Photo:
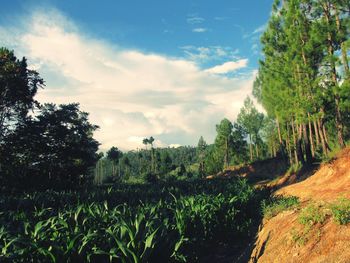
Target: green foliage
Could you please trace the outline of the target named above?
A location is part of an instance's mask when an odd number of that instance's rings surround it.
[[[240,242],[249,235],[249,228],[257,215],[253,211],[258,211],[259,197],[253,189],[244,181],[234,179],[230,180],[218,180],[182,182],[175,182],[171,184],[141,185],[128,185],[124,184],[78,192],[74,191],[55,192],[55,191],[38,192],[15,195],[3,194],[0,199],[0,252],[0,261],[21,262],[111,262],[196,262],[211,247],[219,242]]]
[[[214,144],[216,152],[222,159],[223,167],[224,168],[228,167],[230,162],[230,155],[232,144],[232,132],[233,126],[231,122],[227,119],[225,118],[219,123],[221,124],[216,125],[216,129],[217,135],[215,139],[215,143]]]
[[[291,234],[293,242],[299,245],[300,246],[304,246],[308,240],[308,235],[310,230],[306,231],[305,228],[303,231],[299,232],[294,228],[291,230]]]
[[[289,157],[291,163],[306,162],[310,163],[314,157],[320,154],[326,156],[334,144],[342,148],[344,147],[344,140],[350,137],[349,107],[350,103],[349,96],[349,69],[348,62],[349,22],[348,1],[333,1],[291,0],[282,1],[276,0],[266,29],[261,38],[263,58],[260,62],[258,75],[254,83],[253,94],[265,109],[269,117],[275,119],[277,125],[281,152]],[[268,132],[269,141],[276,141],[276,136]]]
[[[145,182],[150,183],[156,183],[159,179],[157,175],[157,174],[150,172],[149,172],[145,174],[144,175]]]
[[[205,174],[205,160],[206,154],[207,144],[202,136],[201,136],[198,142],[197,149],[197,157],[199,164],[198,172],[200,177],[203,177]]]
[[[320,206],[312,203],[303,209],[301,211],[298,218],[299,223],[300,223],[307,226],[311,226],[318,223],[321,224],[326,220],[327,215],[324,209]]]
[[[259,113],[255,107],[253,101],[248,97],[244,100],[244,105],[241,109],[237,117],[237,122],[245,131],[249,135],[250,153],[251,162],[253,159],[253,154],[258,160],[259,156],[259,144],[261,144],[261,140],[260,131],[262,130],[264,123],[264,117],[263,113]],[[255,154],[253,153],[252,144],[254,144],[256,149]]]
[[[324,163],[330,162],[335,159],[338,153],[342,150],[339,146],[335,145],[328,153],[327,155],[322,155],[321,157],[321,161]]]
[[[281,212],[287,210],[294,208],[298,206],[299,206],[299,200],[298,198],[293,196],[291,197],[275,196],[277,197],[274,197],[269,200],[263,200],[262,205],[262,210],[264,218],[269,219],[275,216]]]
[[[18,59],[14,54],[14,52],[4,48],[0,48],[0,146],[6,138],[6,136],[12,131],[26,118],[28,111],[35,108],[39,103],[34,98],[38,89],[44,86],[44,82],[43,80],[36,71],[28,69],[26,58]]]
[[[119,159],[122,157],[122,153],[118,148],[113,146],[112,148],[107,151],[107,158],[111,160],[116,163],[118,163]]]
[[[294,164],[290,166],[287,172],[287,173],[291,175],[292,174],[298,174],[302,168],[302,165],[299,163],[295,164]]]
[[[88,113],[80,111],[79,104],[70,104],[62,105],[46,104],[41,106],[39,113],[32,117],[27,117],[25,121],[8,137],[6,143],[3,147],[5,154],[0,154],[0,162],[2,167],[3,182],[11,187],[24,188],[29,189],[30,187],[35,188],[64,187],[75,187],[91,181],[92,178],[90,168],[93,167],[97,159],[97,151],[99,143],[93,139],[93,132],[99,127],[88,122]]]
[[[343,225],[350,223],[350,199],[342,198],[341,198],[331,205],[331,209],[333,217],[338,224]]]

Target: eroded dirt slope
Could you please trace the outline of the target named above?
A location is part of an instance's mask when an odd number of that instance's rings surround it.
[[[264,221],[258,234],[256,243],[250,258],[250,262],[313,262],[322,263],[342,262],[346,263],[350,262],[350,225],[340,225],[336,223],[332,217],[328,208],[330,203],[334,202],[340,197],[345,197],[350,198],[350,148],[347,148],[339,154],[335,160],[327,164],[322,165],[314,174],[305,180],[279,189],[275,194],[289,196],[296,196],[300,198],[301,202],[300,206],[291,210],[283,212],[272,218]],[[326,220],[322,223],[317,223],[308,227],[300,223],[298,219],[303,208],[313,203],[322,208],[326,213]]]
[[[327,164],[322,165],[318,171],[313,175],[307,179],[301,182],[282,188],[276,192],[276,194],[289,195],[297,196],[303,200],[307,200],[312,199],[316,200],[329,201],[336,199],[341,195],[345,197],[350,198],[350,148],[347,148],[340,153],[335,160]]]

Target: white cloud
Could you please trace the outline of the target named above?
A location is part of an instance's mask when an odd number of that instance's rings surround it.
[[[45,80],[47,87],[39,91],[37,99],[41,102],[67,103],[72,102],[80,102],[82,110],[89,112],[91,122],[100,126],[100,130],[95,135],[96,139],[102,143],[102,151],[114,145],[124,150],[142,147],[142,138],[152,136],[156,139],[156,146],[178,145],[195,145],[202,134],[209,143],[214,140],[216,124],[224,117],[234,120],[246,96],[251,93],[254,74],[240,79],[230,79],[225,76],[212,74],[225,72],[246,66],[247,61],[243,60],[222,65],[207,71],[201,70],[192,60],[171,58],[156,54],[147,54],[136,50],[124,49],[106,42],[89,37],[80,30],[67,18],[56,12],[34,13],[28,20],[16,27],[10,28],[0,27],[0,45],[6,44],[10,49],[14,48],[17,57],[26,56],[30,65],[36,68]]]
[[[243,59],[233,62],[227,62],[221,65],[220,65],[207,69],[206,72],[214,74],[224,74],[235,71],[239,69],[247,67],[248,61],[248,59]]]
[[[222,21],[230,19],[230,17],[224,16],[218,16],[213,18],[215,19],[213,20]]]
[[[207,31],[207,28],[195,28],[191,31],[193,32],[198,33],[203,33]]]
[[[256,43],[254,43],[251,48],[252,51],[254,55],[259,55],[259,45]]]
[[[264,24],[260,26],[253,31],[252,34],[256,34],[261,33],[265,31],[267,27],[267,24]]]
[[[204,47],[202,46],[198,47],[190,45],[186,46],[179,47],[184,51],[184,52],[187,58],[197,63],[198,63],[217,60],[229,60],[236,59],[239,52],[239,50],[238,49],[234,49],[230,47],[214,46],[208,46]]]
[[[204,18],[194,15],[191,16],[186,19],[187,23],[192,25],[195,24],[200,24],[204,22],[205,20]]]
[[[256,39],[257,37],[257,35],[259,35],[265,31],[267,27],[267,24],[264,24],[260,26],[255,29],[250,33],[247,33],[243,35],[243,38],[251,38],[249,37]]]

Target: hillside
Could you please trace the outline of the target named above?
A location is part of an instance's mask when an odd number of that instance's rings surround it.
[[[350,250],[347,248],[350,243],[350,225],[341,225],[336,222],[334,214],[332,214],[332,207],[336,204],[340,204],[339,198],[342,197],[350,198],[350,148],[346,148],[332,161],[323,165],[312,175],[306,179],[297,183],[281,188],[274,193],[275,196],[280,195],[285,197],[290,196],[295,196],[299,198],[300,202],[298,206],[282,212],[269,219],[265,219],[260,228],[249,262],[343,262],[350,262]]]

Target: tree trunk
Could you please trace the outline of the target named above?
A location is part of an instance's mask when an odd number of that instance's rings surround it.
[[[313,137],[312,125],[311,124],[310,115],[308,112],[308,124],[309,134],[309,138],[311,149],[312,158],[316,157],[315,156],[315,149]]]
[[[251,134],[249,134],[249,138],[250,142],[249,141],[250,153],[250,161],[253,161],[253,152],[252,145]]]
[[[306,160],[307,164],[311,164],[313,160],[313,157],[310,145],[311,144],[309,138],[307,131],[307,128],[306,124],[302,124],[303,133],[303,137],[305,149]]]
[[[320,137],[321,142],[323,151],[325,155],[328,155],[328,145],[324,136],[324,133],[321,126],[321,122],[320,119],[317,119],[317,124],[318,130]]]
[[[297,148],[297,153],[298,159],[302,164],[303,166],[305,163],[305,161],[302,148],[302,125],[299,125],[298,130]]]
[[[317,127],[316,120],[314,120],[313,123],[314,129],[316,140],[316,146],[318,147],[320,144],[319,132]]]
[[[287,142],[282,139],[282,136],[280,127],[280,123],[278,117],[276,117],[277,129],[278,132],[279,146],[277,149],[277,153],[280,154],[280,155],[285,162],[287,163],[288,160],[286,159],[288,158],[287,153]],[[290,158],[289,161],[291,160]]]
[[[274,140],[272,145],[273,149],[272,147],[273,154],[274,159],[276,156],[276,149]]]
[[[326,145],[328,149],[329,150],[330,150],[329,146],[330,144],[328,138],[328,134],[326,130],[326,128],[324,124],[324,123],[323,119],[321,122],[322,132],[325,139]]]
[[[225,149],[224,164],[224,165],[226,169],[229,165],[228,158],[228,138],[226,138],[225,145]]]
[[[286,141],[286,146],[288,153],[288,154],[290,165],[293,165],[293,161],[292,152],[291,148],[290,141],[289,131],[288,124],[286,124],[287,128],[286,126],[286,138],[287,136]]]
[[[338,143],[341,148],[344,148],[345,146],[345,144],[343,136],[343,127],[342,118],[340,110],[340,105],[339,107],[340,101],[340,97],[337,93],[335,97],[336,113],[336,119],[335,117],[336,123],[337,135],[338,139]]]
[[[292,124],[291,122],[293,139],[294,149],[294,155],[295,163],[298,163],[299,161],[297,151],[297,142],[295,128],[293,118],[292,120]]]

